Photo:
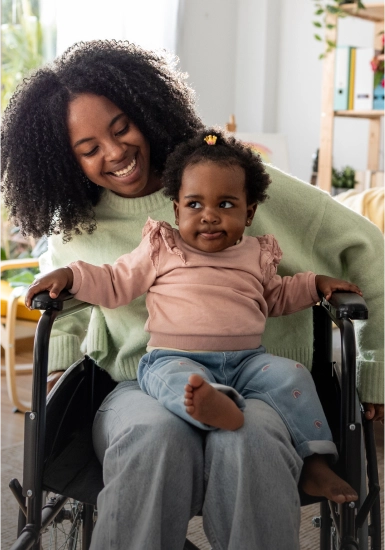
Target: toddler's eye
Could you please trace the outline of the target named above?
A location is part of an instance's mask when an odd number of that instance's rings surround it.
[[[232,208],[233,206],[234,205],[230,202],[228,201],[224,201],[220,203],[220,208]]]
[[[195,209],[200,208],[201,208],[202,204],[197,201],[193,201],[189,203],[188,202],[188,207]]]

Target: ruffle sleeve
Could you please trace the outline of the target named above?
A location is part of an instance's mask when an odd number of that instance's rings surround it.
[[[279,246],[277,241],[273,235],[269,234],[257,237],[258,241],[259,241],[261,253],[260,254],[260,261],[261,271],[263,278],[263,283],[265,284],[276,274],[277,270],[279,264],[283,254]]]
[[[142,239],[149,235],[150,251],[150,258],[156,270],[159,263],[159,257],[161,242],[163,242],[168,252],[175,255],[179,256],[185,265],[186,261],[183,252],[176,246],[174,231],[170,224],[164,221],[157,221],[153,220],[149,217],[142,231]]]

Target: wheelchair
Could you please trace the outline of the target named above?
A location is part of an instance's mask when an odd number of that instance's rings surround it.
[[[56,300],[49,299],[47,291],[34,296],[33,307],[44,311],[38,325],[35,338],[31,412],[25,412],[24,466],[22,486],[16,478],[10,481],[10,488],[19,505],[17,539],[10,550],[40,550],[49,536],[49,547],[87,550],[90,545],[94,523],[97,519],[96,498],[103,486],[102,469],[93,450],[91,431],[94,416],[103,399],[117,384],[87,356],[68,368],[47,397],[46,388],[49,338],[54,320],[77,312],[91,305],[76,301],[68,292],[62,292]],[[356,351],[353,319],[367,319],[368,313],[364,300],[355,293],[335,293],[330,300],[313,307],[314,339],[314,354],[312,374],[339,452],[339,460],[335,469],[358,493],[359,501],[340,505],[300,493],[301,506],[320,502],[320,515],[313,519],[313,525],[320,528],[319,550],[381,550],[381,520],[378,473],[373,426],[372,422],[365,419],[356,391]],[[339,364],[332,361],[332,320],[340,330],[341,342],[341,360]],[[184,550],[200,550],[186,539]]]

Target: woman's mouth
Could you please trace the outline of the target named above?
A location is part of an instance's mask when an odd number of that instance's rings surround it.
[[[122,169],[114,172],[109,172],[113,175],[117,177],[122,177],[120,178],[126,177],[133,173],[136,167],[137,163],[136,156],[135,156],[129,165]]]

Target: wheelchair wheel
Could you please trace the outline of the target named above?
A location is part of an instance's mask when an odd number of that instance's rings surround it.
[[[41,546],[42,550],[88,550],[94,523],[94,518],[93,507],[81,503],[75,500],[69,499],[43,534],[41,538]],[[54,495],[48,495],[47,500],[54,499]]]

